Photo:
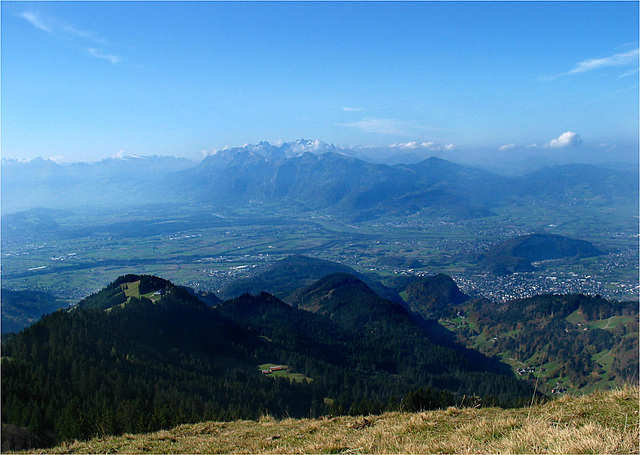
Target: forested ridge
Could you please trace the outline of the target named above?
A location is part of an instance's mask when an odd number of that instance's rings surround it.
[[[523,362],[532,359],[539,365],[548,364],[556,366],[547,376],[568,379],[568,383],[579,388],[603,378],[620,385],[630,381],[638,382],[638,313],[637,302],[623,302],[609,301],[599,296],[570,295],[542,295],[530,298],[513,300],[502,304],[483,299],[471,302],[467,308],[469,320],[475,323],[477,331],[485,338],[493,341],[483,350],[489,354],[508,353],[517,361]],[[596,360],[598,353],[604,353],[612,359],[607,369]],[[598,327],[596,321],[603,321]]]
[[[380,298],[354,277],[338,275],[321,284],[345,284],[352,303],[345,307],[342,319],[291,307],[269,294],[244,295],[210,308],[187,290],[156,277],[129,275],[121,278],[67,311],[57,311],[21,332],[3,339],[2,376],[2,422],[29,428],[44,443],[101,435],[157,430],[186,422],[256,418],[267,413],[277,416],[311,417],[329,414],[365,414],[398,409],[410,410],[435,408],[460,403],[466,395],[466,403],[512,406],[531,400],[532,385],[492,369],[492,362],[474,362],[460,350],[437,344],[409,316],[403,306]],[[283,365],[304,377],[298,380],[262,374],[257,366],[270,363]],[[371,317],[352,327],[347,321],[363,308],[378,308]]]

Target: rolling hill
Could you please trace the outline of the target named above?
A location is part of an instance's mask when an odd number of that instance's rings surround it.
[[[533,270],[532,262],[565,258],[582,258],[595,256],[603,254],[589,242],[583,240],[573,239],[558,235],[548,234],[531,234],[514,238],[494,246],[490,250],[479,257],[481,265],[486,269],[495,273],[506,274],[516,272],[524,272]]]
[[[233,298],[245,293],[256,294],[262,292],[267,292],[295,306],[300,300],[299,294],[301,290],[328,275],[336,273],[344,273],[353,275],[364,281],[375,290],[377,294],[394,301],[401,301],[398,295],[375,280],[371,279],[361,274],[352,268],[338,263],[302,255],[292,255],[278,261],[263,272],[255,276],[237,280],[226,285],[218,292],[218,296],[223,299]]]

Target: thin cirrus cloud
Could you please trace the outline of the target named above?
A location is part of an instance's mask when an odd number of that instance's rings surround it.
[[[87,54],[95,58],[104,59],[105,59],[111,62],[111,63],[115,65],[116,64],[120,61],[120,57],[116,55],[112,54],[106,54],[94,48],[87,48]]]
[[[356,112],[363,111],[363,108],[355,107],[342,107],[342,110],[345,112]]]
[[[639,72],[639,68],[635,68],[624,73],[619,76],[618,75],[618,79],[621,79],[635,74]]]
[[[26,20],[33,26],[38,29],[53,35],[64,35],[81,41],[86,51],[86,55],[100,59],[104,59],[115,65],[122,59],[119,56],[114,54],[106,53],[94,47],[87,47],[87,43],[106,45],[106,41],[93,32],[79,29],[73,25],[65,24],[54,18],[42,15],[34,11],[25,11],[17,15]]]
[[[30,11],[26,11],[18,15],[22,18],[26,20],[30,23],[35,27],[39,29],[48,33],[53,33],[53,28],[51,24],[50,24],[39,15],[37,13]]]
[[[356,128],[369,133],[396,134],[405,134],[404,123],[394,119],[366,118],[356,122],[341,124],[342,126]]]
[[[640,48],[636,48],[628,52],[619,53],[603,58],[595,58],[584,60],[579,62],[569,71],[552,76],[544,76],[539,79],[545,81],[550,81],[565,76],[570,76],[609,67],[638,66],[640,52]],[[621,77],[625,77],[638,71],[638,68],[625,72]]]
[[[368,117],[358,121],[349,123],[341,123],[340,125],[344,127],[356,128],[368,133],[390,134],[410,136],[417,132],[431,131],[436,129],[432,127],[423,125],[416,122],[406,121],[396,119]]]

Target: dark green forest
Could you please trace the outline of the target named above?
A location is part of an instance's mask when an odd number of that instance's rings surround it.
[[[366,414],[398,409],[411,410],[428,409],[463,403],[487,405],[515,406],[530,402],[533,391],[531,384],[505,373],[495,361],[462,348],[442,345],[401,305],[382,299],[356,278],[341,273],[322,281],[306,293],[320,298],[332,314],[315,313],[291,307],[270,294],[243,295],[211,307],[183,288],[156,277],[126,275],[71,309],[54,312],[23,331],[3,338],[2,377],[2,422],[26,427],[46,444],[68,439],[156,430],[203,420],[255,419],[263,415],[302,417],[344,414]],[[282,364],[305,376],[301,381],[263,375],[257,367],[266,363]],[[355,316],[367,312],[367,319]]]

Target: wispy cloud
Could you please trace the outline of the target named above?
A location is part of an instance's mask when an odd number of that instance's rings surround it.
[[[26,20],[36,28],[53,35],[65,36],[81,43],[85,50],[87,55],[95,58],[107,60],[115,65],[122,59],[119,56],[112,53],[107,53],[88,44],[105,46],[108,44],[106,40],[102,38],[96,33],[92,31],[83,30],[71,24],[67,24],[53,17],[43,15],[35,11],[27,10],[17,15]]]
[[[509,144],[506,144],[499,147],[499,150],[502,151],[508,150],[517,147],[517,144],[513,143]]]
[[[618,79],[621,79],[635,74],[639,72],[639,68],[635,68],[622,74],[618,76]]]
[[[404,128],[404,123],[400,121],[393,119],[367,118],[356,122],[342,124],[341,126],[357,128],[365,132],[373,133],[392,134],[406,134]]]
[[[638,65],[640,49],[637,48],[630,51],[622,53],[618,53],[604,58],[596,58],[584,60],[576,63],[572,69],[566,72],[551,76],[544,76],[540,78],[541,80],[548,81],[554,80],[560,77],[574,75],[609,67],[616,67]],[[625,75],[633,74],[634,73],[628,72]]]
[[[345,112],[356,112],[363,111],[363,108],[355,107],[342,107],[342,110]]]
[[[635,64],[638,64],[638,57],[640,54],[640,49],[637,48],[633,50],[625,53],[614,54],[613,56],[596,59],[589,59],[578,63],[568,74],[575,74],[593,70],[604,67],[619,66]]]
[[[48,24],[40,15],[32,11],[26,11],[18,15],[29,22],[35,27],[39,29],[48,33],[53,33],[52,25]]]
[[[385,118],[378,118],[368,117],[359,121],[348,123],[341,123],[340,125],[345,127],[356,128],[369,133],[391,134],[407,136],[416,136],[426,131],[432,131],[436,129],[432,127],[421,124],[417,122]]]
[[[116,64],[120,61],[120,57],[116,55],[112,54],[106,54],[94,48],[87,48],[87,53],[94,58],[105,59],[109,61],[113,64],[115,65]]]
[[[106,40],[97,35],[95,32],[83,30],[77,28],[71,25],[65,25],[63,28],[64,32],[76,37],[93,42],[97,44],[106,45],[108,44]]]

